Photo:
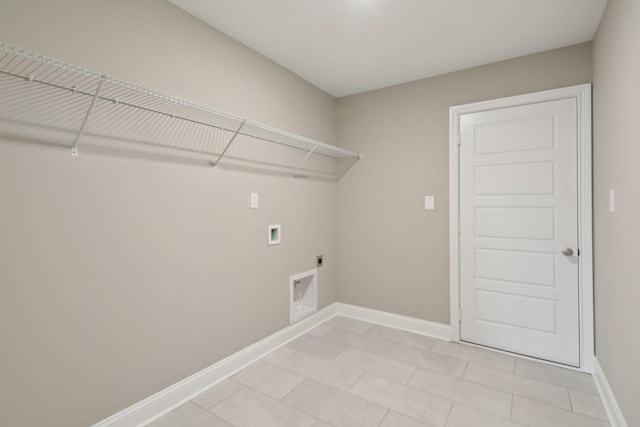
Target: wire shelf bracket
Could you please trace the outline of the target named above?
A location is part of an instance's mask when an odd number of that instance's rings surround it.
[[[94,107],[95,103],[99,96],[102,86],[104,82],[104,77],[102,77],[99,83],[90,105],[88,109],[78,132],[71,148],[71,156],[76,157],[78,156],[78,145],[79,143],[88,120]],[[73,91],[77,94],[77,89]]]
[[[314,146],[306,155],[298,165],[291,173],[290,177],[293,179],[296,175],[296,173],[300,170],[302,166],[312,154],[313,154],[317,147]]]
[[[212,164],[214,171],[218,171],[218,165],[225,154],[240,132],[242,128],[245,124],[247,120],[242,120],[242,121],[239,126],[230,139],[225,147],[220,154],[217,160],[214,162]]]

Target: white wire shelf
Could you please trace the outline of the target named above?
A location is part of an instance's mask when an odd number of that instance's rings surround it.
[[[206,161],[216,168],[220,165],[239,167],[248,163],[252,170],[265,170],[297,176],[314,176],[339,178],[360,158],[359,154],[315,140],[284,131],[105,75],[93,70],[5,43],[0,43],[0,135],[69,147],[73,156],[86,149],[195,161]]]

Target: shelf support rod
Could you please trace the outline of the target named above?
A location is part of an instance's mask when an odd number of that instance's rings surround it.
[[[102,86],[104,82],[104,76],[102,76],[98,85],[98,87],[94,95],[80,128],[76,136],[71,149],[71,154],[74,158],[78,156],[78,145],[81,137],[84,131],[84,129],[94,107],[95,103],[99,96]]]
[[[218,158],[212,165],[214,168],[214,170],[217,170],[217,167],[221,160],[224,156],[227,151],[236,138],[242,128],[246,122],[246,119],[244,119],[239,126],[221,153]]]
[[[337,180],[340,180],[345,173],[359,160],[363,158],[363,154],[359,152],[356,156],[355,155],[351,161],[350,161],[335,175]]]
[[[314,145],[314,146],[307,154],[299,164],[292,172],[291,174],[291,178],[295,178],[294,177],[296,173],[302,166],[306,161],[313,153],[316,150],[317,146],[318,145]]]

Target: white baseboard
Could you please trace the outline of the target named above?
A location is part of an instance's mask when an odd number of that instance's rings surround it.
[[[451,326],[396,314],[342,303],[335,303],[336,315],[339,315],[382,325],[415,333],[449,341],[451,337]]]
[[[143,426],[187,402],[196,396],[243,369],[247,366],[271,352],[336,315],[335,304],[333,304],[231,355],[177,383],[99,422],[91,427],[136,427]]]
[[[376,310],[340,303],[335,303],[269,336],[167,388],[93,425],[92,427],[141,427],[164,415],[241,370],[252,363],[333,317],[339,315],[446,340],[450,339],[450,326]]]
[[[621,410],[605,375],[596,357],[594,355],[593,362],[593,377],[609,419],[610,423],[612,427],[628,427]]]

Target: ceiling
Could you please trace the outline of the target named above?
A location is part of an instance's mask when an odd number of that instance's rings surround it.
[[[592,40],[607,0],[168,0],[172,3],[300,76],[333,96],[340,97],[556,48]]]

